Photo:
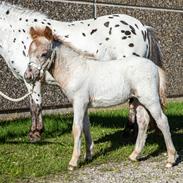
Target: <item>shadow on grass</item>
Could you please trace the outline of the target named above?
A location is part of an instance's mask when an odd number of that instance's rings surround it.
[[[109,153],[127,145],[131,145],[135,144],[135,140],[134,136],[130,136],[124,139],[123,129],[127,121],[127,117],[122,116],[118,115],[115,116],[111,115],[112,116],[105,115],[101,116],[97,114],[93,114],[90,116],[91,126],[96,126],[100,128],[100,126],[104,128],[113,128],[117,129],[117,131],[107,135],[101,136],[95,141],[95,144],[101,143],[105,142],[110,141],[111,146],[106,148],[94,155],[94,159],[104,154]],[[44,136],[45,140],[39,142],[34,145],[46,145],[56,143],[52,142],[46,141],[47,138],[60,136],[66,133],[71,133],[72,123],[72,117],[65,117],[65,123],[63,118],[59,116],[52,117],[46,117],[47,119],[45,125],[46,131],[45,129]],[[178,116],[168,115],[169,122],[171,128],[172,136],[177,151],[182,151],[183,143],[183,116]],[[9,144],[19,144],[23,143],[27,144],[31,143],[27,140],[20,140],[14,139],[18,137],[23,137],[23,138],[27,137],[29,130],[22,129],[14,131],[10,128],[5,135],[0,134],[0,144],[8,143]],[[163,136],[159,136],[155,133],[149,133],[146,143],[151,144],[157,143],[159,145],[156,151],[153,152],[146,157],[147,158],[150,156],[157,156],[161,153],[166,151],[166,149],[164,141]],[[0,128],[7,128],[12,124],[9,122],[0,124]],[[24,120],[26,121],[17,122],[17,125],[20,125],[26,122],[28,127],[30,124],[30,120]],[[59,145],[63,145],[63,144],[55,142]],[[52,122],[48,122],[50,118]],[[62,121],[65,125],[63,127]]]

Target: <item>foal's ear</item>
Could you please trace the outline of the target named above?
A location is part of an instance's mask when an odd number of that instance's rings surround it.
[[[53,40],[54,36],[53,37],[52,31],[47,25],[44,31],[44,36],[49,40]]]
[[[30,34],[32,39],[35,39],[37,36],[37,32],[32,26],[30,29]]]

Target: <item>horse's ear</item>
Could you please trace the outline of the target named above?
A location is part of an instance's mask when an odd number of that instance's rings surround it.
[[[32,27],[30,29],[30,34],[33,40],[34,39],[37,37],[37,33],[35,29]]]
[[[47,25],[44,32],[44,36],[49,40],[53,40],[54,38],[53,33],[52,35],[52,31]]]

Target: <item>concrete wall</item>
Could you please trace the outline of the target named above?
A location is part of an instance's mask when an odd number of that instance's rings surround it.
[[[147,25],[153,26],[156,30],[158,36],[161,41],[161,47],[163,54],[163,60],[164,66],[167,72],[168,88],[167,93],[169,97],[176,97],[183,96],[183,0],[167,0],[163,1],[155,0],[141,0],[137,1],[133,0],[97,0],[96,8],[97,16],[115,13],[124,13],[133,16],[137,18]],[[52,18],[63,21],[68,21],[92,18],[94,14],[93,0],[82,0],[78,1],[70,0],[65,1],[63,0],[38,0],[6,0],[10,3],[23,5],[22,6],[44,12],[48,14]],[[0,61],[0,76],[1,80],[0,85],[0,90],[13,97],[17,97],[22,95],[26,92],[26,88],[22,82],[15,79],[2,59]],[[63,105],[68,104],[67,100],[56,86],[44,86],[43,93],[43,104],[45,108],[54,108],[63,107]],[[5,113],[19,110],[21,111],[28,110],[29,103],[28,99],[19,103],[12,103],[0,97],[0,113]]]

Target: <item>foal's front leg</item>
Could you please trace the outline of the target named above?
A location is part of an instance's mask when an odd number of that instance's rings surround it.
[[[81,99],[78,99],[73,102],[74,117],[72,131],[72,132],[74,139],[74,145],[72,157],[69,163],[69,165],[68,169],[70,170],[74,170],[78,165],[78,161],[80,156],[81,142],[81,137],[83,129],[83,125],[84,117],[87,106],[88,103],[84,103]]]
[[[33,89],[33,92],[30,98],[30,108],[32,121],[32,125],[29,134],[29,139],[31,142],[35,142],[40,140],[41,139],[41,135],[44,129],[44,127],[42,119],[42,106],[41,89],[41,82],[36,82]],[[32,88],[32,86],[31,86],[26,83],[27,86],[30,91]]]

